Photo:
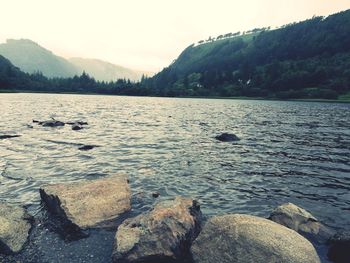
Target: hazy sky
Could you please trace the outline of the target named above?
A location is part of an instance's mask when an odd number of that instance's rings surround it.
[[[57,0],[0,0],[1,13],[0,18],[0,42],[4,42],[8,38],[28,38],[51,50],[56,54],[66,57],[74,56],[96,58],[137,69],[157,71],[172,62],[185,47],[199,40],[224,33],[248,30],[256,27],[275,26],[306,19],[316,15],[327,15],[350,8],[350,0],[217,0],[213,1],[201,0]]]

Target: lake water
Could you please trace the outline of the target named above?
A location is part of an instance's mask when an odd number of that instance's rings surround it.
[[[178,195],[192,196],[200,201],[203,212],[207,215],[230,213],[245,213],[267,216],[274,207],[285,202],[292,202],[305,208],[328,225],[337,228],[350,228],[350,104],[338,104],[299,102],[224,100],[188,99],[38,94],[0,94],[0,134],[20,134],[20,137],[0,141],[0,200],[25,205],[34,213],[39,206],[39,187],[46,183],[69,182],[104,177],[121,171],[128,173],[133,193],[133,208],[136,213],[150,208],[156,199],[151,196],[151,192],[159,192],[162,200]],[[90,124],[80,131],[72,131],[70,126],[55,128],[42,127],[32,123],[32,119],[46,120],[52,117],[62,121],[85,120]],[[224,131],[236,134],[241,140],[234,143],[219,142],[213,138]],[[92,144],[101,146],[88,151],[78,150],[80,144]],[[27,124],[34,125],[31,129]]]

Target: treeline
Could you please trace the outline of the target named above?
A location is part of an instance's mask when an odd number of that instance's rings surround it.
[[[152,93],[145,87],[140,85],[142,83],[135,83],[125,79],[120,79],[116,81],[108,82],[101,82],[97,81],[86,73],[83,73],[79,76],[75,76],[71,78],[48,78],[39,72],[32,74],[24,73],[18,68],[12,65],[11,62],[2,56],[0,56],[0,90],[3,92],[9,91],[10,92],[14,91],[57,92],[89,93],[123,95],[151,95]]]

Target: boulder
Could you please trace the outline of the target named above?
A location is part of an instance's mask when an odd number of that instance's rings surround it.
[[[62,222],[65,228],[69,231],[73,229],[85,229],[93,227],[100,227],[109,222],[117,218],[125,212],[131,209],[131,193],[126,175],[118,174],[117,175],[95,180],[90,180],[71,183],[47,185],[42,187],[40,191],[41,198],[49,212],[59,218]]]
[[[176,197],[175,200],[160,202],[150,211],[133,218],[125,220],[118,228],[115,239],[115,243],[113,249],[113,262],[123,263],[140,262],[171,262],[175,260],[182,262],[190,255],[189,250],[191,243],[197,236],[200,230],[201,218],[201,213],[199,204],[194,200],[188,198]]]
[[[266,219],[247,215],[234,214],[232,215],[216,216],[212,218],[206,223],[198,237],[194,242],[191,249],[193,257],[195,263],[213,263],[217,262],[224,263],[254,263],[258,262],[291,263],[319,263],[320,261],[315,249],[310,242],[294,231],[271,221]]]
[[[10,254],[19,252],[23,246],[26,242],[31,228],[32,218],[22,207],[14,206],[10,205],[0,202],[0,254]]]
[[[332,237],[329,241],[330,249],[329,247],[328,255],[329,259],[333,262],[338,263],[349,263],[350,261],[350,232],[344,232],[342,233],[338,233]]]
[[[222,133],[222,134],[215,137],[215,139],[216,139],[222,142],[229,142],[238,141],[240,140],[236,135],[227,133]]]
[[[335,234],[332,230],[322,224],[311,214],[305,210],[291,203],[287,203],[277,207],[271,214],[269,218],[273,221],[296,231],[309,239],[314,240],[318,242],[323,243],[327,242],[329,238]]]

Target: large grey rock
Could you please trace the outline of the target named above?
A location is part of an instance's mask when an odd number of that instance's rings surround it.
[[[125,220],[118,228],[115,239],[113,251],[113,262],[123,263],[138,262],[170,262],[173,260],[180,260],[180,263],[189,256],[189,249],[192,242],[196,237],[200,231],[201,215],[200,207],[196,201],[188,198],[176,197],[175,200],[159,202],[150,212],[138,216],[134,218]]]
[[[31,226],[32,217],[21,207],[9,205],[4,203],[0,202],[0,253],[5,254],[9,254],[16,253],[20,251],[27,240]]]
[[[50,212],[62,219],[66,224],[68,228],[71,223],[81,229],[100,226],[105,222],[115,219],[125,212],[131,209],[130,200],[131,202],[131,193],[126,175],[118,174],[118,175],[107,177],[101,179],[84,181],[72,183],[56,184],[44,186],[40,189],[40,193],[42,200]]]
[[[302,235],[308,238],[322,243],[327,241],[331,237],[335,234],[332,230],[325,226],[321,223],[311,214],[305,210],[291,203],[287,203],[277,207],[271,214],[269,219],[275,222],[285,226],[296,231]]]
[[[269,220],[253,216],[245,215],[235,214],[231,215],[217,216],[210,219],[206,224],[196,240],[194,242],[191,249],[195,263],[254,263],[258,262],[281,263],[319,263],[320,261],[314,248],[311,243],[296,232]]]

